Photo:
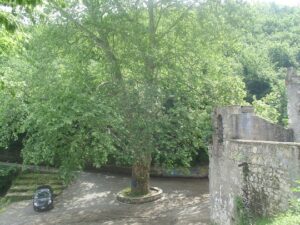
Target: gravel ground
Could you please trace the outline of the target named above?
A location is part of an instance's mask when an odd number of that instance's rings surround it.
[[[207,179],[185,179],[163,178],[151,178],[151,185],[159,187],[163,189],[164,193],[162,198],[154,202],[137,205],[132,205],[120,203],[116,200],[116,193],[130,184],[130,178],[122,176],[116,175],[93,173],[81,173],[77,179],[68,188],[64,190],[63,194],[57,197],[54,202],[54,209],[48,212],[38,213],[33,210],[31,201],[24,201],[12,204],[0,215],[0,225],[28,225],[43,224],[56,225],[60,224],[71,225],[94,225],[98,224],[109,225],[125,225],[129,224],[134,225],[144,224],[155,225],[209,225],[209,191]]]

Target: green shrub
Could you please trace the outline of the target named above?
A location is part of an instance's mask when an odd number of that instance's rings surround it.
[[[0,196],[3,196],[9,188],[10,187],[13,180],[16,176],[18,174],[19,170],[17,167],[11,166],[0,166]]]
[[[245,204],[244,200],[240,197],[236,197],[235,200],[235,206],[236,220],[236,224],[239,225],[250,225],[252,224],[251,219],[250,213],[248,209],[245,205]]]

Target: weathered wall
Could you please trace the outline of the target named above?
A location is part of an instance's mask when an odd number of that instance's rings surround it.
[[[243,199],[244,204],[252,214],[261,215],[271,215],[282,210],[287,209],[289,200],[292,195],[291,188],[294,184],[295,180],[300,179],[300,143],[284,142],[292,139],[292,133],[290,131],[269,123],[255,116],[251,108],[238,106],[229,107],[216,109],[214,116],[214,124],[215,132],[213,138],[213,146],[210,151],[210,169],[209,173],[210,181],[211,207],[211,217],[213,222],[220,225],[228,225],[235,224],[235,203],[237,198]],[[243,140],[233,138],[243,138]],[[264,139],[273,141],[264,141]],[[278,140],[283,142],[276,142]]]
[[[278,125],[270,123],[259,117],[248,113],[249,114],[240,114],[232,115],[233,124],[234,130],[232,138],[236,139],[255,140],[277,141],[284,142],[289,142],[293,141],[293,131],[289,129],[285,129]]]
[[[289,118],[289,127],[293,129],[294,131],[295,140],[296,142],[300,142],[300,76],[297,76],[295,70],[291,69],[289,69],[286,80],[287,93],[288,101],[288,107],[287,107]]]
[[[214,222],[221,225],[234,224],[235,212],[235,201],[237,197],[241,197],[248,206],[252,214],[267,216],[288,208],[288,201],[292,195],[291,188],[295,185],[295,181],[300,179],[300,144],[296,143],[273,142],[238,140],[232,140],[230,141],[225,141],[222,153],[218,153],[219,157],[213,157],[210,166],[210,191],[212,203],[212,218]],[[212,157],[216,152],[212,152]]]
[[[290,142],[294,140],[293,134],[293,130],[289,129],[285,129],[280,126],[271,123],[255,115],[253,111],[253,107],[247,106],[229,106],[231,107],[217,108],[215,111],[213,116],[214,120],[215,135],[214,139],[220,141],[220,136],[222,136],[224,140],[235,139],[255,140],[274,141]],[[222,124],[220,124],[220,120],[222,120]]]
[[[209,184],[211,204],[211,219],[213,223],[220,225],[226,225],[233,224],[234,221],[235,201],[236,196],[241,196],[242,194],[241,186],[242,176],[242,172],[240,168],[235,162],[227,157],[228,150],[225,146],[226,144],[226,140],[223,146],[217,149],[213,147],[210,152],[209,180]]]

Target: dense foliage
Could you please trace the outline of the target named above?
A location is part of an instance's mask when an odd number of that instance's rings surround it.
[[[0,146],[6,148],[8,144],[22,136],[24,147],[22,152],[25,162],[37,164],[49,164],[59,167],[66,178],[71,170],[83,168],[87,163],[99,166],[109,162],[125,165],[134,165],[138,162],[145,165],[146,170],[150,163],[171,167],[175,165],[189,166],[192,161],[203,162],[207,159],[207,149],[211,139],[211,124],[210,117],[213,107],[236,104],[253,104],[260,115],[275,123],[286,124],[286,103],[284,83],[285,71],[289,66],[298,67],[300,60],[300,47],[298,37],[300,30],[300,10],[296,8],[280,7],[273,5],[249,5],[240,1],[223,1],[211,0],[206,2],[169,0],[165,1],[133,1],[85,0],[81,1],[45,1],[37,13],[20,13],[29,19],[12,34],[6,27],[0,28],[0,103]],[[32,1],[33,5],[41,1]]]
[[[0,0],[0,27],[5,29],[6,31],[13,32],[16,30],[20,22],[20,20],[25,19],[24,16],[26,16],[26,20],[30,16],[33,11],[34,7],[42,2],[41,0]]]
[[[18,167],[1,165],[0,168],[0,200],[2,196],[6,194],[6,192],[9,188],[11,184],[13,179],[15,178],[19,171]]]

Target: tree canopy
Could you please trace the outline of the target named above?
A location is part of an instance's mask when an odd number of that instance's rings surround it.
[[[84,0],[80,1],[45,1],[39,12],[30,15],[33,22],[23,24],[21,29],[12,34],[2,27],[0,41],[1,54],[0,83],[0,146],[6,148],[9,143],[22,137],[23,144],[22,155],[26,163],[47,164],[59,167],[65,178],[69,178],[69,172],[90,165],[99,167],[106,163],[112,163],[133,166],[132,190],[141,193],[146,193],[148,189],[149,167],[154,164],[170,167],[177,165],[187,167],[194,161],[203,162],[207,159],[207,151],[211,138],[211,129],[210,115],[214,107],[236,104],[253,104],[260,115],[276,123],[286,124],[286,102],[284,92],[284,69],[291,66],[298,67],[300,57],[298,36],[300,11],[296,8],[281,8],[274,5],[251,5],[238,1],[195,1],[159,0],[138,1]],[[38,2],[15,1],[20,4],[27,3],[34,4]]]

